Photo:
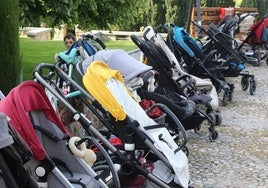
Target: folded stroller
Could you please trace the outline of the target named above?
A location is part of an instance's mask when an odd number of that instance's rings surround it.
[[[10,118],[10,122],[15,129],[21,136],[33,153],[33,158],[24,165],[41,187],[108,187],[106,184],[91,167],[95,158],[94,153],[82,146],[82,141],[85,142],[82,138],[80,143],[76,148],[75,142],[71,142],[70,134],[64,126],[55,112],[42,86],[34,81],[26,81],[12,89],[6,97],[0,101],[0,111],[6,114]],[[74,139],[78,142],[80,139]],[[77,151],[76,155],[72,154]],[[111,164],[111,169],[114,169]]]
[[[85,90],[62,70],[61,68],[54,65],[46,64],[39,64],[34,72],[35,78],[69,108],[74,115],[74,119],[80,122],[84,128],[88,133],[97,137],[110,152],[114,159],[115,163],[118,163],[120,167],[119,173],[120,181],[125,180],[134,183],[131,179],[140,175],[148,180],[148,183],[152,183],[161,187],[172,187],[174,183],[183,187],[188,187],[189,180],[188,163],[187,158],[181,149],[185,147],[187,139],[185,131],[183,127],[175,115],[163,105],[159,104],[168,113],[172,116],[174,121],[177,126],[174,131],[178,131],[180,135],[180,142],[176,142],[165,125],[156,123],[153,119],[149,118],[147,114],[131,96],[130,92],[124,86],[122,77],[118,71],[109,69],[104,63],[97,62],[90,65],[83,79],[84,86],[88,91]],[[50,70],[49,75],[58,75],[75,88],[78,89],[74,92],[80,92],[80,96],[84,99],[85,103],[101,120],[110,132],[122,141],[122,147],[117,148],[107,140],[107,134],[103,133],[96,129],[86,117],[71,106],[60,92],[49,83],[54,81],[48,75],[39,75],[46,69]],[[142,163],[139,159],[140,155],[138,151],[143,151],[147,164]],[[159,162],[163,169],[155,168],[154,172],[147,163],[159,168]],[[100,109],[103,113],[105,117],[100,117],[95,108]],[[164,169],[166,174],[163,176]]]
[[[25,143],[10,124],[8,122],[8,117],[4,114],[0,112],[0,127],[1,131],[0,132],[0,171],[1,169],[0,178],[0,188],[38,188],[37,182],[33,179],[23,166],[26,162],[30,160],[32,153]]]
[[[216,88],[219,94],[223,90],[224,92],[222,102],[223,105],[227,105],[227,102],[232,100],[233,96],[234,84],[229,83],[226,79],[226,77],[235,77],[242,76],[242,80],[245,79],[251,80],[252,84],[249,90],[251,95],[255,94],[256,86],[254,76],[249,74],[248,71],[242,72],[245,68],[244,64],[241,58],[237,52],[232,49],[232,42],[229,36],[226,40],[227,35],[217,29],[211,23],[211,25],[207,32],[205,29],[201,27],[206,33],[211,40],[202,47],[192,38],[189,35],[183,28],[177,26],[173,26],[172,39],[172,43],[177,52],[176,55],[178,57],[183,58],[184,67],[191,73],[197,76],[210,79]],[[193,22],[197,25],[199,24]]]

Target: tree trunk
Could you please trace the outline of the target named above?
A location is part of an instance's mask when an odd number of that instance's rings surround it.
[[[2,0],[0,8],[0,23],[1,27],[0,32],[0,89],[5,95],[15,86],[19,83],[20,74],[21,66],[21,60],[19,54],[19,0]]]

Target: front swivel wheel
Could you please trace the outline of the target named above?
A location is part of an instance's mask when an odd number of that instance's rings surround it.
[[[249,90],[250,95],[254,95],[256,92],[257,83],[256,83],[255,79],[251,78],[253,79],[250,79]]]

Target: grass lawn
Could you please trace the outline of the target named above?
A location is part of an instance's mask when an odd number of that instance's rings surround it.
[[[65,51],[65,47],[63,43],[63,41],[38,41],[24,38],[20,38],[20,51],[22,59],[23,79],[25,80],[29,80],[33,79],[32,72],[36,65],[42,62],[49,63],[55,63],[54,58],[55,54],[60,52]],[[109,41],[105,43],[109,50],[110,49],[122,49],[127,51],[132,50],[137,48],[137,46],[131,41]]]

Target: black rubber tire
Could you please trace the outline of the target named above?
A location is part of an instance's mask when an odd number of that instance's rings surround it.
[[[220,113],[218,112],[214,112],[215,118],[216,118],[215,125],[216,126],[220,125],[222,122],[222,117]]]
[[[222,105],[225,106],[227,105],[228,99],[228,93],[226,92],[224,92],[222,101]]]
[[[242,76],[241,81],[241,87],[243,91],[247,90],[249,86],[249,77],[247,76]]]
[[[199,125],[195,127],[194,130],[196,133],[200,132],[201,128],[201,125]]]
[[[260,62],[259,58],[257,62],[254,62],[253,61],[252,66],[257,67],[259,67],[261,64],[261,60]]]
[[[228,101],[232,101],[233,99],[233,90],[231,90],[228,94]]]
[[[255,80],[253,79],[251,79],[250,82],[249,91],[250,95],[254,95],[256,92],[256,88],[257,84]]]
[[[210,132],[209,137],[210,141],[212,142],[216,141],[216,140],[218,137],[218,132],[216,131],[212,132]]]

